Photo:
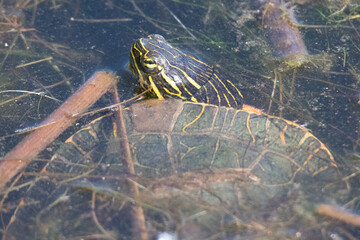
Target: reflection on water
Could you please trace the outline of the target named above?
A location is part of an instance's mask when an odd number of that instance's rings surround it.
[[[155,33],[163,34],[169,42],[180,49],[187,49],[194,55],[225,72],[244,93],[245,102],[271,114],[304,124],[332,151],[339,168],[326,161],[329,157],[322,154],[315,140],[299,144],[304,132],[298,128],[285,127],[282,120],[276,123],[277,128],[259,127],[263,116],[249,120],[251,132],[260,145],[253,145],[248,133],[247,117],[230,118],[231,111],[206,108],[203,123],[194,121],[186,134],[165,133],[163,129],[141,132],[134,126],[127,128],[136,174],[132,175],[125,171],[110,117],[94,122],[72,138],[76,144],[70,148],[62,142],[101,114],[86,116],[54,142],[16,179],[1,194],[0,211],[2,218],[1,233],[5,239],[36,239],[89,238],[124,239],[136,233],[140,218],[133,216],[134,206],[143,208],[147,234],[140,235],[160,239],[234,239],[238,238],[293,239],[309,239],[316,236],[326,239],[356,237],[359,233],[352,223],[344,223],[315,214],[318,204],[328,204],[358,212],[358,194],[359,112],[359,27],[356,18],[359,6],[338,1],[327,3],[308,3],[300,0],[296,6],[281,1],[277,9],[284,12],[280,16],[289,26],[300,30],[310,56],[295,55],[284,60],[272,56],[274,46],[266,36],[273,33],[263,21],[270,8],[257,9],[247,1],[169,1],[99,1],[91,3],[60,1],[18,1],[2,1],[0,9],[0,51],[1,55],[0,90],[0,152],[3,157],[25,134],[14,134],[16,130],[35,125],[60,105],[54,98],[64,102],[96,69],[116,69],[122,77],[118,84],[121,100],[133,97],[136,84],[123,67],[135,39]],[[171,122],[174,130],[196,118],[202,110],[192,105],[176,112],[178,121]],[[157,121],[151,107],[146,107],[141,118],[159,124],[164,117]],[[108,94],[93,109],[112,104]],[[126,111],[125,120],[127,124],[133,123],[135,117]],[[280,150],[275,147],[283,145],[281,135],[286,132],[286,147]],[[139,196],[134,193],[128,182],[135,183]],[[234,128],[216,127],[219,123],[227,123]],[[173,117],[170,108],[160,113]],[[209,137],[209,131],[225,131]],[[239,136],[245,137],[238,148]],[[296,22],[286,14],[296,15]],[[279,137],[274,145],[271,137]],[[39,173],[45,165],[47,172]],[[274,129],[266,136],[266,129]]]

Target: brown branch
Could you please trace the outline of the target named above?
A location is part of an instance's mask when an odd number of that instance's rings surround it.
[[[2,159],[0,159],[0,189],[15,175],[29,164],[34,157],[38,154],[67,128],[75,122],[80,114],[87,110],[91,106],[112,86],[115,84],[117,78],[114,74],[101,71],[97,72],[86,82],[65,102],[46,119],[41,124],[42,127],[37,128],[36,130],[27,136],[11,151]]]
[[[116,125],[116,132],[119,139],[120,150],[122,154],[122,161],[124,168],[125,173],[133,177],[135,174],[134,164],[133,164],[130,146],[128,140],[125,122],[122,111],[122,106],[119,104],[118,110],[114,113]],[[148,240],[149,238],[146,226],[146,222],[144,213],[143,209],[141,205],[137,203],[132,203],[131,210],[132,229],[133,231],[132,235],[133,239]],[[129,178],[126,182],[129,187],[130,191],[131,197],[138,200],[140,194],[138,188],[137,183],[130,179]],[[116,86],[114,86],[113,91],[113,101],[115,104],[120,103],[120,100]]]
[[[322,215],[336,219],[345,223],[350,224],[354,226],[360,227],[360,216],[346,211],[330,205],[322,204],[317,207],[315,211],[319,214]]]
[[[91,210],[91,212],[92,218],[94,222],[97,227],[102,233],[106,238],[107,239],[115,240],[117,238],[113,236],[111,232],[106,230],[101,224],[98,219],[96,215],[95,203],[96,199],[96,194],[94,190],[92,193]]]

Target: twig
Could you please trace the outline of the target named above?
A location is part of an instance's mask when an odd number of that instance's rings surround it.
[[[126,18],[118,19],[120,18],[114,19],[77,19],[72,17],[71,19],[70,17],[70,21],[78,22],[89,23],[102,23],[119,22],[124,22],[130,21],[134,20],[130,18]]]
[[[141,99],[141,96],[145,95],[147,92],[151,91],[151,88],[150,88],[146,90],[137,95],[136,96],[129,99],[125,100],[120,103],[113,104],[102,108],[91,111],[86,112],[79,114],[74,113],[73,117],[81,118],[85,116],[91,115],[108,110],[114,111],[115,110],[120,106],[118,105],[123,105],[131,102],[136,101]],[[9,134],[4,136],[0,136],[0,140],[11,137],[31,132],[39,128],[45,127],[47,125],[40,125],[38,126],[30,127],[26,127],[22,129],[17,129],[14,134]],[[22,97],[14,98],[13,99],[13,100],[21,98]],[[22,96],[26,96],[30,94],[28,94],[24,94]],[[55,84],[51,85],[51,86],[55,86]],[[50,123],[48,124],[53,124],[54,122]],[[0,103],[1,107],[2,103]],[[64,81],[65,80],[61,81],[64,82]],[[50,86],[46,86],[49,87],[51,87]]]
[[[164,3],[161,2],[163,1],[158,0],[158,1],[160,4],[161,5],[170,13],[173,17],[181,26],[193,39],[197,39],[188,29],[180,20],[170,9],[166,7]]]
[[[345,223],[350,224],[354,226],[360,227],[360,216],[343,210],[333,206],[324,204],[320,204],[315,211],[319,214],[322,215],[336,219]]]
[[[156,23],[149,17],[136,5],[135,0],[131,0],[131,2],[136,11],[138,11],[141,16],[145,18],[145,19],[156,27],[163,31],[167,33],[169,32],[168,30],[162,27]]]
[[[127,185],[129,186],[131,197],[135,199],[135,203],[131,207],[131,215],[133,235],[133,239],[145,240],[149,239],[148,233],[146,228],[146,224],[144,212],[142,206],[136,202],[140,195],[137,183],[128,178]],[[124,168],[124,172],[134,177],[135,173],[134,164],[133,164],[130,146],[128,141],[126,127],[124,117],[123,119],[122,107],[120,104],[118,108],[114,114],[117,127],[116,129],[116,133],[119,139],[119,143],[122,156],[122,161]],[[121,103],[116,86],[114,86],[113,91],[113,100],[115,104]]]
[[[96,215],[95,208],[95,206],[96,194],[94,190],[92,193],[91,210],[92,218],[95,223],[95,224],[98,228],[103,234],[105,236],[107,236],[107,239],[110,239],[114,240],[117,239],[113,236],[112,236],[111,232],[107,231],[101,224],[98,219]]]
[[[0,34],[10,33],[19,32],[19,31],[21,32],[25,32],[36,31],[36,29],[34,28],[29,28],[23,29],[25,28],[22,28],[18,29],[12,29],[4,31],[0,31]]]
[[[278,73],[276,69],[274,69],[274,76],[275,74],[274,81],[273,90],[271,96],[268,108],[267,114],[270,114],[270,112],[272,104],[276,89]]]
[[[19,65],[16,66],[16,68],[20,68],[35,64],[46,61],[50,61],[53,60],[53,57],[49,57],[47,58],[46,58],[35,61],[32,62]]]
[[[45,89],[52,88],[62,84],[63,83],[71,80],[71,78],[66,78],[68,79],[65,79],[61,81],[51,85],[45,86],[42,88],[39,88],[32,91],[33,92],[37,92],[43,89],[43,88]],[[2,102],[0,102],[0,106],[4,105],[8,103],[22,98],[30,95],[31,94],[31,90],[30,93],[28,92],[22,95],[6,100]],[[1,140],[1,136],[0,138]]]
[[[284,107],[283,102],[283,89],[282,76],[280,72],[277,72],[279,81],[279,99],[280,103],[278,108],[279,110],[279,117],[282,118],[283,116],[282,111]]]
[[[59,47],[58,45],[47,42],[39,37],[36,33],[32,32],[32,35],[36,41],[37,41],[57,54],[65,59],[66,59],[71,62],[75,61],[68,56],[60,51],[59,48],[64,46],[59,45],[61,46]]]
[[[103,71],[97,72],[86,82],[65,102],[46,119],[40,124],[45,127],[40,127],[26,137],[2,159],[0,159],[0,188],[4,187],[6,183],[22,169],[28,165],[35,156],[39,153],[68,127],[72,125],[76,121],[79,114],[85,111],[91,106],[116,82],[116,78],[114,74]]]
[[[29,95],[33,94],[36,95],[51,99],[55,101],[61,102],[61,100],[55,98],[50,96],[45,95],[44,92],[37,92],[22,90],[3,90],[5,91],[0,91],[0,94],[5,93],[25,93]]]

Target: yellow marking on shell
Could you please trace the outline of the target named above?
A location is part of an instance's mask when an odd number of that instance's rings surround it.
[[[285,184],[293,184],[294,182],[294,180],[296,176],[298,173],[299,172],[303,169],[300,167],[298,168],[297,168],[292,177],[288,182],[288,183]]]
[[[226,112],[225,113],[223,121],[222,119],[222,124],[220,132],[224,132],[225,124],[227,120],[229,111],[229,108],[226,108]],[[219,108],[217,105],[216,110],[216,111],[212,125],[212,129],[213,127],[214,122],[219,110]]]
[[[96,133],[97,132],[94,132],[92,128],[90,128],[89,133],[96,141],[98,141],[98,137]]]
[[[304,169],[304,167],[298,163],[292,158],[286,154],[284,154],[271,150],[265,149],[261,154],[257,156],[255,160],[250,164],[248,168],[251,169],[252,169],[257,166],[259,166],[260,168],[261,163],[260,163],[266,153],[270,153],[275,154],[291,162],[296,168],[290,180],[287,182],[276,184],[266,184],[266,186],[282,186],[290,184],[293,184],[297,174],[302,170]]]
[[[212,166],[215,160],[216,154],[218,150],[220,142],[220,137],[218,137],[217,140],[214,151],[212,157],[212,161],[211,159],[210,166],[208,167],[212,168]]]
[[[235,97],[234,96],[229,90],[223,82],[217,75],[218,74],[214,74],[214,75],[217,79],[223,86],[227,92],[233,99],[237,107],[237,105],[238,105]],[[230,108],[232,106],[230,105],[228,100],[226,96],[225,95],[224,93],[224,95],[225,97],[229,105]]]
[[[285,137],[285,133],[287,129],[288,125],[286,125],[282,130],[280,133],[280,138],[282,143],[285,144],[286,144]]]
[[[73,135],[71,136],[67,139],[66,139],[65,143],[73,142]]]
[[[325,151],[328,155],[330,159],[330,164],[335,167],[337,167],[337,165],[332,154],[326,146],[307,129],[303,127],[298,124],[293,122],[279,117],[273,116],[269,116],[268,114],[264,113],[257,109],[251,106],[247,105],[243,105],[243,110],[245,110],[248,112],[254,112],[254,113],[262,115],[267,116],[265,127],[267,130],[270,126],[270,120],[271,118],[275,119],[279,119],[286,122],[289,125],[297,127],[306,132],[305,134],[299,142],[297,147],[299,148],[306,140],[306,139],[310,137],[316,140],[320,145],[319,149]],[[297,133],[296,132],[295,135],[295,139],[297,135]],[[242,110],[237,110],[240,111]]]
[[[332,166],[337,167],[337,163],[336,165],[334,158],[332,154],[326,146],[312,134],[310,132],[306,132],[306,133],[302,138],[299,143],[298,146],[299,148],[306,140],[306,139],[310,137],[316,140],[320,145],[319,149],[323,150],[327,153],[330,158],[331,163],[330,163]]]
[[[279,117],[273,116],[267,115],[269,114],[264,113],[257,109],[251,106],[247,105],[243,105],[243,110],[244,110],[248,111],[246,112],[253,112],[257,114],[263,115],[267,117],[265,127],[267,130],[270,126],[270,120],[271,118],[275,119],[279,119],[286,122],[289,126],[294,126],[306,132],[305,134],[299,142],[297,147],[300,148],[301,145],[310,137],[317,141],[320,145],[319,150],[322,150],[326,152],[330,159],[330,164],[335,167],[337,167],[337,165],[333,156],[329,149],[317,138],[311,133],[309,131],[307,128],[303,127],[298,124],[288,120]],[[297,136],[297,133],[296,132],[294,138],[298,137]],[[308,145],[314,144],[314,142],[313,142]],[[238,110],[238,111],[242,111],[242,110]]]
[[[241,97],[242,99],[243,97],[243,96],[237,87],[229,80],[226,81],[233,86],[236,90],[237,92]]]
[[[307,131],[300,141],[298,145],[299,146],[300,146],[305,142],[307,138],[312,137],[314,136],[310,133],[308,132]]]
[[[183,127],[182,131],[185,132],[186,132],[186,128],[187,128],[194,123],[199,119],[200,119],[200,118],[204,112],[205,108],[206,107],[202,104],[201,103],[202,108],[198,116],[193,120],[189,123]]]
[[[221,99],[219,93],[217,89],[209,79],[208,83],[212,86],[216,93],[218,98],[219,105],[221,105]]]
[[[299,147],[304,143],[306,139],[310,137],[316,140],[320,145],[319,149],[323,150],[327,153],[329,157],[331,162],[330,164],[335,167],[337,167],[337,165],[332,154],[326,146],[316,137],[311,133],[309,131],[307,128],[303,127],[298,124],[288,120],[281,118],[277,117],[273,117],[279,119],[280,119],[284,121],[289,125],[291,125],[301,129],[301,130],[306,131],[306,133],[302,138],[299,143],[298,146]]]
[[[112,123],[113,127],[113,135],[116,139],[117,137],[117,126],[116,122],[113,121]]]
[[[328,166],[324,166],[320,168],[312,174],[313,177],[324,171],[329,168]],[[335,167],[337,167],[336,165]]]
[[[308,157],[303,164],[303,166],[306,166],[310,160],[311,160],[314,155],[315,154],[319,151],[319,147],[318,149],[315,149],[312,154],[311,152]]]
[[[82,155],[85,155],[86,153],[86,151],[81,148],[78,144],[74,142],[72,136],[64,142],[69,143],[71,143],[76,149],[80,151]]]
[[[245,168],[242,166],[240,166],[244,164],[240,164],[239,154],[236,152],[232,152],[235,154],[236,158],[237,168]]]
[[[231,121],[230,121],[228,130],[227,131],[227,135],[230,131],[231,133],[232,127],[234,124],[234,122],[238,113],[243,111],[241,110],[236,110],[232,117]]]
[[[267,152],[272,152],[266,149],[264,149],[256,158],[256,159],[249,164],[248,169],[252,170],[257,166],[259,166],[260,161],[261,161]]]
[[[252,106],[244,104],[242,108],[242,110],[247,112],[254,113],[258,115],[262,115],[266,116],[270,118],[272,116],[270,116],[258,109]]]
[[[190,147],[185,144],[184,143],[180,141],[180,145],[185,146],[183,147],[187,148],[187,150],[185,154],[182,154],[182,155],[179,160],[179,162],[183,162],[181,161],[186,157],[188,153],[197,148],[198,147]]]
[[[248,114],[247,121],[247,127],[248,131],[252,138],[253,142],[254,143],[255,143],[255,139],[254,135],[253,135],[251,130],[250,127],[250,120],[251,114]]]
[[[135,165],[142,168],[149,169],[153,169],[154,171],[155,168],[141,164],[140,163],[136,161],[135,163],[134,161],[134,165]]]
[[[99,121],[100,121],[104,118],[109,117],[107,116],[111,115],[111,113],[107,114],[106,114],[100,117],[93,120],[88,124],[91,125],[92,125]]]
[[[138,141],[140,141],[144,139],[145,139],[145,135],[142,135]]]
[[[157,96],[159,100],[164,100],[164,97],[163,97],[158,89],[154,83],[151,76],[147,77],[149,78],[150,84],[152,88]]]
[[[277,117],[273,116],[273,118],[276,118],[286,122],[288,125],[294,126],[303,130],[307,132],[309,131],[308,129],[296,123],[289,120],[284,119],[280,117]],[[311,132],[310,134],[312,135]],[[313,137],[315,138],[314,135]]]
[[[211,126],[211,129],[214,129],[216,119],[218,115],[219,111],[219,107],[216,107],[216,109],[213,119]],[[226,113],[227,115],[228,110]]]

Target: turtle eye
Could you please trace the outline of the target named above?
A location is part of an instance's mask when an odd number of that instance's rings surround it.
[[[157,66],[156,62],[152,59],[148,58],[150,59],[144,59],[143,63],[144,67],[148,68],[149,69],[153,69]]]

